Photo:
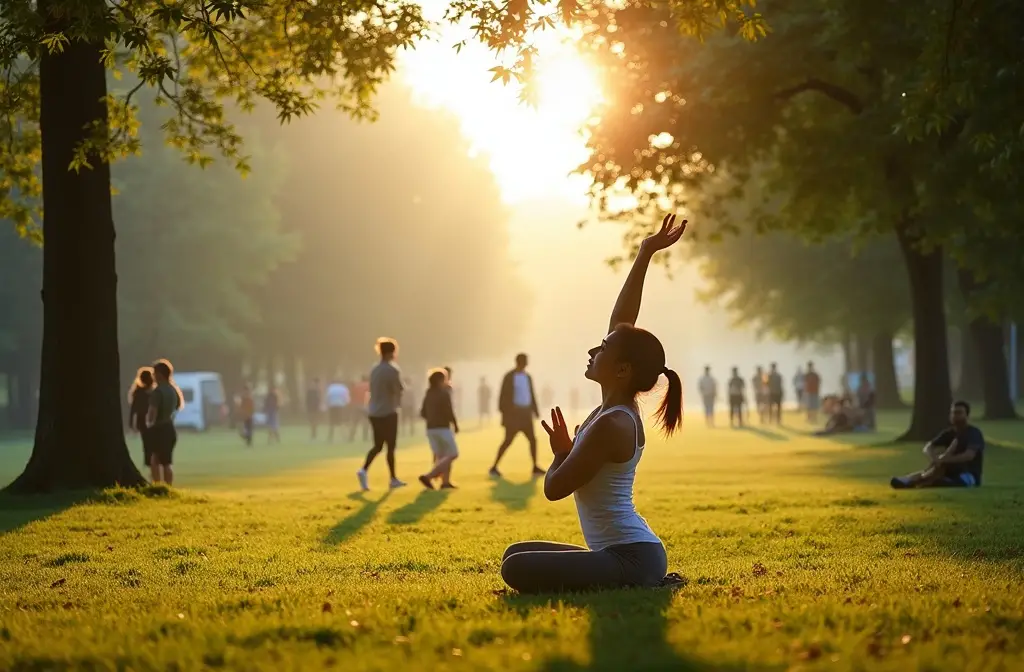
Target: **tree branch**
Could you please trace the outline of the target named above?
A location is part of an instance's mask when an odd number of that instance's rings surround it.
[[[863,110],[864,106],[860,99],[852,92],[842,87],[814,78],[809,78],[802,83],[790,88],[782,90],[775,94],[775,98],[782,100],[787,100],[801,93],[808,91],[815,91],[828,97],[848,108],[855,115],[859,115]]]

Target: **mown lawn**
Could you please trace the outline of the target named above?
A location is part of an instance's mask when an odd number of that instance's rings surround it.
[[[690,579],[680,591],[618,591],[576,596],[529,598],[504,594],[498,571],[500,552],[511,541],[533,538],[581,541],[572,502],[549,503],[528,473],[525,444],[514,447],[504,466],[508,481],[493,482],[484,477],[498,439],[496,428],[462,434],[455,492],[422,492],[418,485],[387,493],[383,460],[371,472],[373,492],[355,495],[355,470],[365,445],[308,445],[301,429],[287,431],[283,445],[245,450],[233,435],[183,436],[177,456],[180,487],[172,492],[116,492],[46,499],[0,499],[0,670],[99,669],[157,670],[242,669],[424,670],[428,669],[585,670],[703,669],[1024,670],[1024,426],[983,424],[989,440],[985,487],[976,491],[890,491],[887,477],[918,465],[917,446],[871,447],[904,424],[901,417],[887,417],[880,436],[859,436],[854,443],[808,438],[798,420],[784,430],[706,430],[699,418],[689,418],[679,440],[649,445],[638,481],[637,505],[666,542],[672,568]],[[418,438],[399,454],[400,475],[410,480],[427,464],[428,450]],[[23,444],[0,445],[0,480],[15,476],[28,453]]]

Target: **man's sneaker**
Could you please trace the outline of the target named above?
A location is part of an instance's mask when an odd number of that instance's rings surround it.
[[[492,467],[489,471],[489,477],[494,479],[498,479],[502,478],[502,474],[500,472],[496,467]]]
[[[435,489],[430,479],[426,475],[422,475],[418,477],[419,482],[426,488],[431,490]]]
[[[367,491],[370,489],[368,483],[368,475],[366,469],[361,469],[357,471],[357,477],[362,491]]]
[[[909,483],[903,479],[898,477],[893,477],[890,482],[891,487],[894,489],[908,489],[911,487]]]
[[[546,474],[546,471],[538,466],[534,466],[532,473],[533,476],[542,476]]]
[[[393,489],[403,487],[407,484],[398,479],[393,477],[390,482],[390,488]]]

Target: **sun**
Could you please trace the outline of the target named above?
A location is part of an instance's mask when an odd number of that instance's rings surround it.
[[[590,64],[566,35],[552,32],[538,40],[534,71],[535,105],[528,105],[520,100],[518,86],[491,81],[489,70],[494,64],[494,55],[479,45],[470,44],[458,53],[449,47],[456,39],[443,36],[438,42],[420,46],[403,64],[404,76],[424,103],[448,108],[459,117],[463,132],[475,151],[486,155],[506,202],[512,204],[553,197],[585,202],[586,182],[583,176],[569,176],[589,155],[581,129],[603,100],[597,69]]]

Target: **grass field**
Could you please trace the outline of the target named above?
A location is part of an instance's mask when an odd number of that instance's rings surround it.
[[[354,472],[366,445],[308,445],[301,429],[287,430],[283,445],[245,450],[233,435],[183,436],[177,453],[179,490],[110,491],[86,498],[0,499],[0,670],[100,669],[385,670],[467,669],[546,670],[826,669],[831,670],[1024,670],[1024,427],[981,423],[990,441],[982,490],[892,492],[887,477],[917,466],[921,454],[915,446],[871,447],[903,426],[904,417],[889,416],[879,436],[858,436],[850,442],[809,438],[797,421],[784,430],[706,430],[699,419],[689,417],[679,440],[651,444],[639,469],[636,504],[667,545],[671,568],[690,579],[678,592],[642,590],[530,598],[505,594],[498,572],[500,553],[512,541],[535,538],[582,542],[572,502],[547,503],[540,483],[529,479],[525,443],[514,446],[504,465],[507,481],[492,482],[484,476],[499,437],[497,428],[462,434],[455,492],[422,491],[418,485],[387,493],[383,459],[371,470],[371,493],[357,494]],[[428,450],[418,436],[399,453],[400,475],[410,480],[427,464]],[[27,458],[27,445],[0,444],[0,480],[10,481]]]

